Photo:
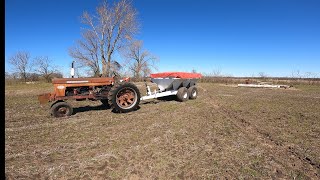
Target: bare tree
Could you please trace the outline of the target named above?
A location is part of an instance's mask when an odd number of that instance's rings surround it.
[[[314,77],[314,73],[310,72],[305,72],[303,77],[306,78],[310,78]]]
[[[267,74],[263,72],[259,72],[259,77],[263,79],[267,78],[269,76]]]
[[[303,76],[301,72],[299,71],[301,70],[293,70],[291,74],[292,79],[293,78],[297,78],[301,79]]]
[[[47,82],[50,82],[53,76],[53,74],[58,72],[57,68],[53,65],[51,60],[46,56],[40,56],[35,58],[34,63],[35,71],[41,75]]]
[[[219,68],[215,68],[217,69],[213,69],[212,72],[213,77],[221,77],[222,76],[221,69]]]
[[[85,11],[82,16],[82,23],[89,27],[84,34],[85,41],[80,41],[80,46],[85,49],[86,49],[83,53],[89,52],[90,62],[95,62],[93,63],[96,67],[98,58],[102,65],[102,72],[103,76],[111,76],[112,60],[112,55],[118,50],[122,47],[137,33],[138,29],[138,23],[136,19],[137,11],[133,7],[131,3],[127,0],[121,0],[111,5],[104,0],[102,5],[98,6],[96,10],[96,14],[92,15]],[[71,52],[72,56],[77,53],[76,49],[74,54]],[[94,53],[92,56],[90,53]],[[87,58],[79,57],[85,59]],[[75,58],[79,59],[78,57]]]
[[[158,58],[157,58],[148,51],[143,49],[143,42],[141,41],[134,41],[128,48],[124,53],[124,55],[127,59],[126,65],[129,70],[133,73],[134,78],[139,79],[148,75],[152,72],[152,69],[157,69],[155,62],[156,62]]]
[[[30,64],[31,66],[30,58],[30,54],[27,52],[21,51],[19,52],[18,52],[9,58],[9,62],[12,66],[13,64],[14,69],[19,72],[20,77],[26,82],[28,77],[27,76],[29,70],[30,72]]]
[[[100,74],[99,58],[99,54],[98,49],[99,49],[98,45],[99,43],[97,38],[93,32],[91,31],[86,31],[82,33],[83,40],[79,40],[78,43],[78,47],[76,47],[69,49],[69,55],[75,59],[76,59],[78,68],[85,67],[89,67],[95,77],[99,76]]]

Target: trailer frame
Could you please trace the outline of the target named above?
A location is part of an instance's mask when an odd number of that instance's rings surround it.
[[[150,86],[148,86],[145,80],[145,84],[147,91],[146,96],[142,96],[139,100],[144,100],[155,99],[161,97],[176,95],[177,95],[179,101],[185,101],[190,98],[191,99],[195,99],[198,93],[197,92],[196,84],[198,80],[201,76],[202,75],[197,73],[175,72],[167,72],[169,73],[165,73],[151,74],[151,82],[157,84],[158,90],[154,90],[154,92],[151,92]],[[181,96],[180,98],[178,97]]]

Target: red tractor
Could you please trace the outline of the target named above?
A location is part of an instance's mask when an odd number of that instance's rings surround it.
[[[76,100],[99,100],[106,106],[113,108],[117,112],[129,112],[135,110],[138,106],[140,102],[140,94],[139,90],[136,85],[129,82],[129,78],[125,78],[118,81],[119,76],[115,75],[114,77],[85,78],[56,78],[52,80],[54,87],[54,92],[42,94],[38,96],[38,99],[41,104],[52,102],[51,107],[51,114],[55,117],[61,117],[68,116],[72,115],[73,111],[72,106],[66,101],[71,99]]]

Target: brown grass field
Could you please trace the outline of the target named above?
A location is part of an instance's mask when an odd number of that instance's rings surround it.
[[[123,114],[114,113],[109,109],[104,108],[99,101],[69,101],[74,107],[75,114],[66,118],[54,118],[49,115],[49,104],[41,107],[37,100],[37,95],[46,92],[51,92],[53,88],[52,84],[38,83],[40,84],[14,84],[5,86],[5,174],[8,179],[320,179],[320,86],[302,85],[287,89],[263,89],[241,88],[231,85],[226,85],[211,83],[198,83],[199,94],[197,99],[181,103],[174,100],[151,100],[140,103],[140,108],[136,111]],[[141,83],[136,83],[143,93],[145,87]]]

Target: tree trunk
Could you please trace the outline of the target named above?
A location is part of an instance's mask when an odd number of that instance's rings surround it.
[[[27,82],[27,76],[25,72],[21,74],[23,75],[22,76],[24,80],[24,82]]]
[[[102,62],[102,76],[105,77],[106,77],[107,73],[107,65],[105,60],[103,61]]]
[[[101,55],[102,69],[102,75],[103,77],[107,77],[108,76],[106,59],[105,60],[104,54]],[[102,52],[103,54],[103,49]]]
[[[100,75],[100,70],[98,68],[94,73],[94,77],[99,77]]]
[[[111,67],[111,54],[108,54],[107,68],[107,76],[110,77],[111,75],[111,71],[110,73]]]

